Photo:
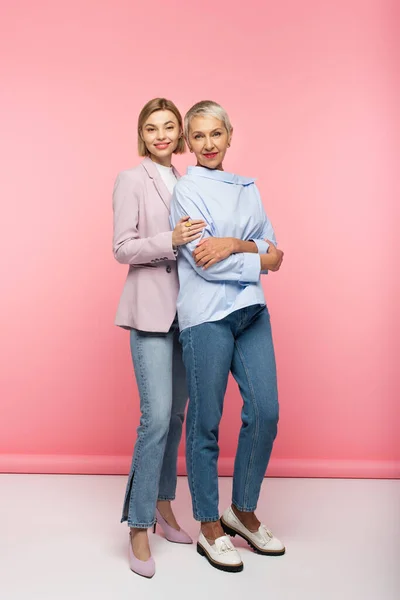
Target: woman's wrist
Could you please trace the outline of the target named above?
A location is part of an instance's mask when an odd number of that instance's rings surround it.
[[[231,245],[232,243],[231,249],[231,253],[233,254],[238,253],[240,252],[239,245],[240,240],[239,240],[236,238],[231,238]]]
[[[261,269],[262,271],[267,270],[269,270],[271,266],[271,256],[267,253],[260,255],[261,265]]]
[[[232,253],[258,253],[258,248],[254,241],[244,241],[237,238],[232,238],[232,241],[233,249]]]

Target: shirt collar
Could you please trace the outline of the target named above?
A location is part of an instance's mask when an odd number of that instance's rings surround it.
[[[244,177],[231,173],[214,169],[208,169],[204,167],[194,166],[189,166],[187,170],[187,174],[206,178],[224,182],[226,183],[235,184],[246,186],[254,183],[256,179],[252,178]]]

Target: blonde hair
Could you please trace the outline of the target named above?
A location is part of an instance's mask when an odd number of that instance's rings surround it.
[[[164,98],[155,98],[146,103],[146,104],[142,109],[139,115],[138,122],[138,152],[139,156],[149,156],[150,154],[141,136],[142,127],[150,115],[154,112],[161,110],[168,110],[172,112],[177,119],[180,130],[183,130],[182,117],[177,107],[173,102]],[[185,152],[186,149],[184,137],[182,135],[179,139],[177,147],[174,151],[175,154],[181,154]]]
[[[214,117],[221,121],[229,134],[232,132],[233,128],[226,110],[222,106],[215,102],[206,100],[207,101],[201,101],[192,106],[186,114],[184,120],[184,130],[186,139],[188,139],[191,120],[195,117],[201,115]]]

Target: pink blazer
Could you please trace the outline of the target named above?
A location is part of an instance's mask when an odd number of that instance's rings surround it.
[[[129,269],[118,307],[115,324],[124,328],[133,328],[145,331],[158,332],[168,332],[175,317],[178,292],[178,280],[175,255],[172,246],[172,234],[169,221],[169,213],[171,196],[156,167],[150,158],[145,158],[140,165],[135,168],[121,172],[118,176],[114,185],[113,198],[114,229],[113,236],[113,253],[118,262],[129,265]],[[174,169],[175,175],[179,178],[178,172]]]

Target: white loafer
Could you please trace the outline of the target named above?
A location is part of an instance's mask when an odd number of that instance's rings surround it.
[[[212,566],[220,570],[228,572],[239,572],[243,570],[243,564],[240,556],[230,540],[228,536],[222,536],[216,539],[213,545],[210,544],[202,533],[200,533],[197,545],[197,552],[201,555],[205,557]]]
[[[247,542],[254,551],[260,554],[272,556],[279,556],[285,554],[285,547],[272,533],[265,525],[261,524],[257,532],[252,532],[246,528],[236,516],[231,507],[229,507],[223,514],[221,518],[221,524],[226,534],[233,537],[238,535],[247,541]]]

